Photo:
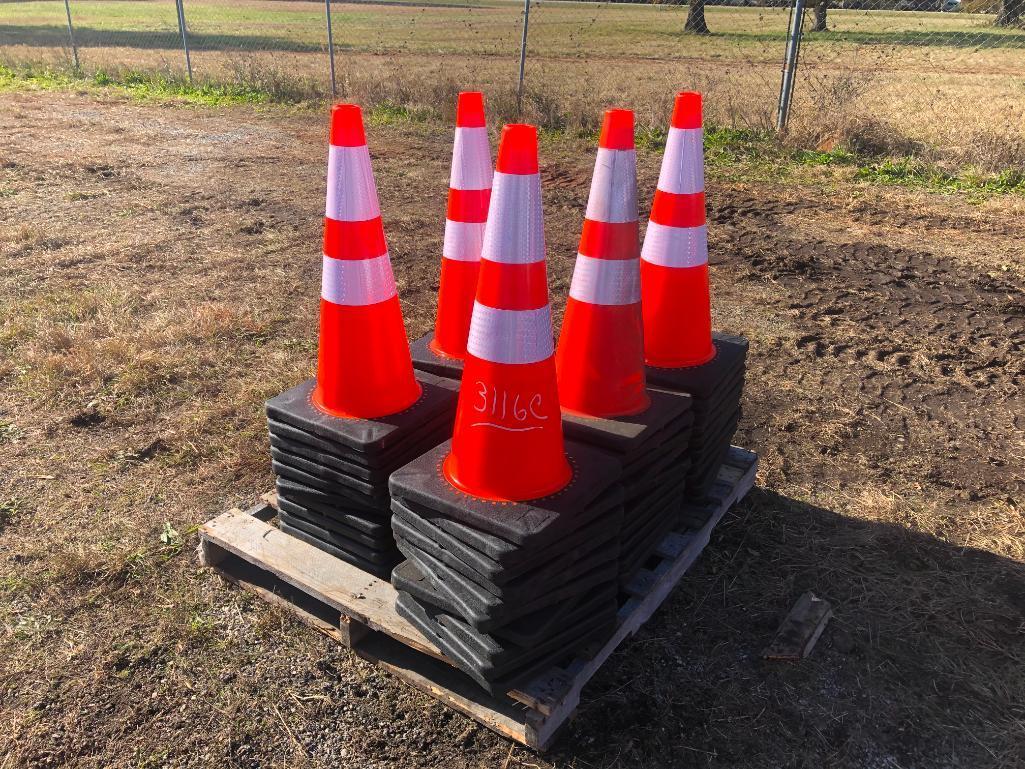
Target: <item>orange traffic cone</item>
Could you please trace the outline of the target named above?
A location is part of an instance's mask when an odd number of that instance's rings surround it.
[[[317,383],[311,399],[320,410],[339,417],[376,418],[404,410],[417,400],[422,389],[415,379],[385,238],[360,107],[341,103],[333,108],[330,138],[323,260],[320,338]]]
[[[547,286],[536,128],[528,125],[508,125],[503,129],[494,178],[493,194],[485,231],[479,279],[471,321],[451,451],[444,463],[444,475],[454,486],[474,496],[498,500],[523,501],[548,495],[564,487],[573,475],[565,455],[555,371],[551,317]]]
[[[463,92],[458,95],[455,140],[452,159],[437,315],[434,337],[429,346],[435,353],[458,359],[464,358],[479,269],[479,262],[492,184],[492,162],[485,120],[483,94],[479,92]]]
[[[597,417],[624,416],[643,412],[650,403],[645,387],[639,264],[639,245],[633,112],[619,109],[605,112],[586,213],[556,357],[560,402],[563,409]]]
[[[702,102],[700,93],[684,92],[677,94],[657,187],[641,254],[641,280],[645,354],[646,362],[655,367],[675,368],[699,365],[713,359],[715,352],[712,339],[707,255],[708,251],[704,191]]]

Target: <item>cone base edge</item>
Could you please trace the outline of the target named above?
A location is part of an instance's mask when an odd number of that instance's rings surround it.
[[[383,412],[374,411],[369,413],[357,413],[331,408],[324,404],[319,383],[315,386],[309,400],[316,409],[329,416],[341,419],[353,419],[372,420],[394,415],[408,409],[418,401],[423,393],[423,385],[414,378],[415,390],[413,397],[399,407]]]
[[[568,406],[563,403],[560,406],[562,413],[577,417],[599,419],[614,419],[624,417],[636,416],[645,412],[651,407],[651,399],[645,390],[643,398],[643,403],[637,407],[626,410],[618,410],[607,413],[602,413],[590,412]]]
[[[715,359],[719,351],[714,344],[710,342],[710,350],[701,357],[690,361],[679,362],[675,360],[671,361],[658,361],[645,356],[645,364],[654,368],[671,369],[682,369],[695,368],[708,363]]]
[[[530,496],[516,495],[502,495],[482,493],[474,490],[456,477],[451,468],[453,454],[449,453],[442,462],[442,477],[455,489],[477,499],[494,502],[511,502],[524,503],[545,498],[563,490],[573,481],[574,473],[571,465],[563,453],[563,461],[566,471],[566,479],[557,481],[551,488],[543,487],[539,492],[532,492]]]

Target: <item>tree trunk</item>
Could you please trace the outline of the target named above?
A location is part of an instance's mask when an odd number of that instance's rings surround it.
[[[827,13],[829,0],[821,0],[814,6],[814,23],[810,32],[823,32],[827,31]]]
[[[690,0],[689,2],[687,18],[685,24],[685,31],[700,34],[709,34],[710,31],[706,24],[704,12],[705,6],[705,0]],[[1020,2],[1023,0],[1003,0],[1006,2]]]
[[[1020,25],[1022,21],[1023,12],[1025,12],[1025,0],[1002,0],[1001,7],[995,23],[998,26],[1003,26],[1008,27]]]

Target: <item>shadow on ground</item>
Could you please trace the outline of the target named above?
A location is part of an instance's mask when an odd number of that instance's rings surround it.
[[[665,606],[633,640],[622,647],[586,690],[578,717],[559,739],[550,758],[557,764],[670,766],[679,762],[700,766],[755,766],[772,757],[774,766],[993,766],[1025,761],[1025,746],[1013,737],[1023,715],[1022,688],[1025,653],[1025,566],[972,547],[958,547],[898,526],[857,520],[757,487],[723,522],[705,553]],[[810,657],[797,664],[763,661],[760,654],[797,598],[807,589],[831,601],[835,615]]]
[[[76,45],[80,48],[123,48],[180,50],[182,45],[180,33],[176,29],[160,30],[131,30],[101,29],[76,25],[74,29]],[[245,51],[313,52],[326,50],[326,45],[265,34],[199,33],[190,30],[188,36],[190,49],[196,51],[207,50],[222,51],[235,49]],[[56,25],[26,25],[0,24],[0,46],[62,47],[68,44],[67,28]],[[335,48],[343,50],[351,47],[337,42]]]

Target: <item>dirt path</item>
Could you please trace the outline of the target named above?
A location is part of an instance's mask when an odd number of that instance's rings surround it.
[[[0,146],[0,668],[0,766],[497,766],[510,752],[505,742],[389,678],[195,566],[193,526],[231,505],[247,502],[271,485],[261,402],[311,373],[314,358],[325,131],[321,116],[242,108],[214,111],[50,94],[0,95],[6,136]],[[731,515],[683,588],[588,688],[580,714],[548,757],[514,750],[508,766],[926,767],[1019,766],[1025,761],[1025,578],[1021,502],[1025,463],[1023,209],[1016,199],[972,205],[959,198],[884,188],[725,182],[709,183],[716,326],[751,338],[750,372],[738,442],[762,453],[760,488]],[[448,131],[410,123],[369,129],[389,243],[410,335],[423,334],[432,320],[447,173]],[[558,315],[568,284],[593,157],[587,145],[566,139],[542,149],[550,282]],[[812,657],[796,666],[763,663],[758,655],[791,605],[806,588],[832,600],[837,615]],[[640,154],[642,200],[650,199],[659,156]]]

